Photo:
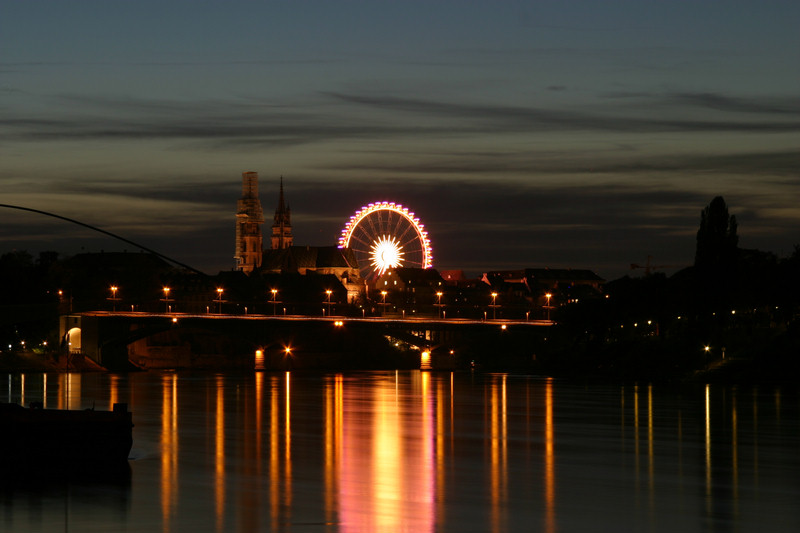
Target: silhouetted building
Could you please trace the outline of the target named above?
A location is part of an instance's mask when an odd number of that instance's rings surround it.
[[[440,273],[442,278],[446,283],[448,285],[453,285],[453,286],[465,283],[468,281],[465,275],[463,270],[442,270]]]
[[[261,273],[282,273],[286,274],[297,273],[303,275],[311,274],[326,275],[334,275],[347,290],[348,301],[355,299],[362,288],[360,282],[358,264],[352,249],[333,246],[316,247],[312,246],[291,246],[280,249],[265,250],[262,264]]]
[[[291,230],[291,209],[285,204],[283,186],[283,180],[281,175],[280,184],[280,190],[279,203],[274,216],[274,222],[272,226],[271,245],[271,249],[275,250],[288,248],[293,245],[293,238]]]
[[[391,302],[392,308],[385,312],[404,312],[406,316],[423,315],[429,315],[435,312],[437,299],[436,294],[444,289],[444,281],[438,271],[433,268],[398,267],[389,269],[375,281],[375,292],[372,296],[374,300]],[[382,292],[387,292],[387,297],[384,301]]]
[[[520,302],[524,300],[537,305],[559,305],[564,303],[575,302],[582,298],[598,296],[601,292],[605,280],[592,271],[584,269],[566,269],[531,268],[522,270],[495,271],[484,273],[482,277],[482,282],[489,286],[491,290],[501,295],[506,302]],[[551,295],[548,299],[547,294]]]
[[[242,196],[237,205],[236,222],[236,249],[235,254],[236,270],[240,270],[248,274],[261,265],[262,255],[262,242],[261,225],[264,221],[262,209],[258,194],[258,174],[254,172],[242,172]]]
[[[389,269],[375,281],[375,286],[376,290],[380,291],[384,290],[389,291],[414,292],[424,289],[431,290],[440,290],[444,283],[442,277],[436,269],[430,268],[397,267]]]

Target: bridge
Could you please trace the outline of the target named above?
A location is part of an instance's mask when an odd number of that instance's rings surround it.
[[[90,311],[62,315],[59,320],[62,350],[76,356],[86,357],[111,370],[138,368],[228,368],[271,369],[310,368],[334,370],[378,368],[453,368],[488,361],[496,357],[530,360],[545,340],[551,322],[543,320],[484,320],[423,318],[318,316],[204,313],[206,314]]]

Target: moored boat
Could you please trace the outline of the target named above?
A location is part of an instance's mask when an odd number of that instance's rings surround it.
[[[112,411],[43,409],[40,404],[34,403],[27,408],[18,404],[0,403],[0,470],[17,472],[66,470],[75,471],[98,468],[111,468],[121,465],[126,465],[132,445],[132,414],[124,403],[114,403]]]

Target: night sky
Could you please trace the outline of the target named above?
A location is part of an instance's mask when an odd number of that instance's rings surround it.
[[[489,269],[534,267],[589,268],[609,280],[630,273],[629,263],[668,265],[667,274],[692,263],[700,212],[715,196],[722,195],[739,223],[740,246],[789,255],[800,235],[800,1],[747,1],[383,2],[110,2],[0,1],[0,202],[53,212],[111,231],[212,274],[233,267],[235,213],[243,171],[258,171],[268,233],[282,175],[292,214],[295,244],[333,245],[349,216],[367,202],[387,200],[405,204],[418,215],[429,231],[437,269],[463,269],[471,276]],[[56,219],[0,208],[0,251],[136,251],[130,246]]]

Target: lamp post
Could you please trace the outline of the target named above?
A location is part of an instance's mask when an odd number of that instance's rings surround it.
[[[491,294],[492,298],[493,318],[493,320],[496,319],[496,298],[498,294],[496,292],[492,292]]]
[[[382,299],[382,316],[385,316],[386,299],[387,291],[381,291]]]
[[[273,308],[273,316],[276,315],[276,296],[278,292],[278,290],[274,288],[271,289]]]
[[[437,300],[438,314],[440,319],[442,317],[441,298],[443,294],[440,290],[436,292]]]
[[[162,289],[164,293],[165,311],[165,312],[169,312],[169,304],[170,300],[169,298],[169,294],[171,290],[169,286],[164,286]]]
[[[325,292],[327,296],[327,298],[328,316],[332,315],[331,314],[331,300],[332,290],[328,289]]]
[[[217,288],[216,291],[218,295],[217,299],[218,305],[218,313],[221,314],[222,297],[224,290],[223,288]]]
[[[115,313],[116,309],[116,302],[117,300],[116,295],[118,288],[117,286],[113,285],[109,287],[112,295],[110,299],[112,302],[112,309]]]
[[[547,319],[549,322],[550,320],[550,300],[552,296],[553,295],[549,292],[545,294],[546,299]]]

